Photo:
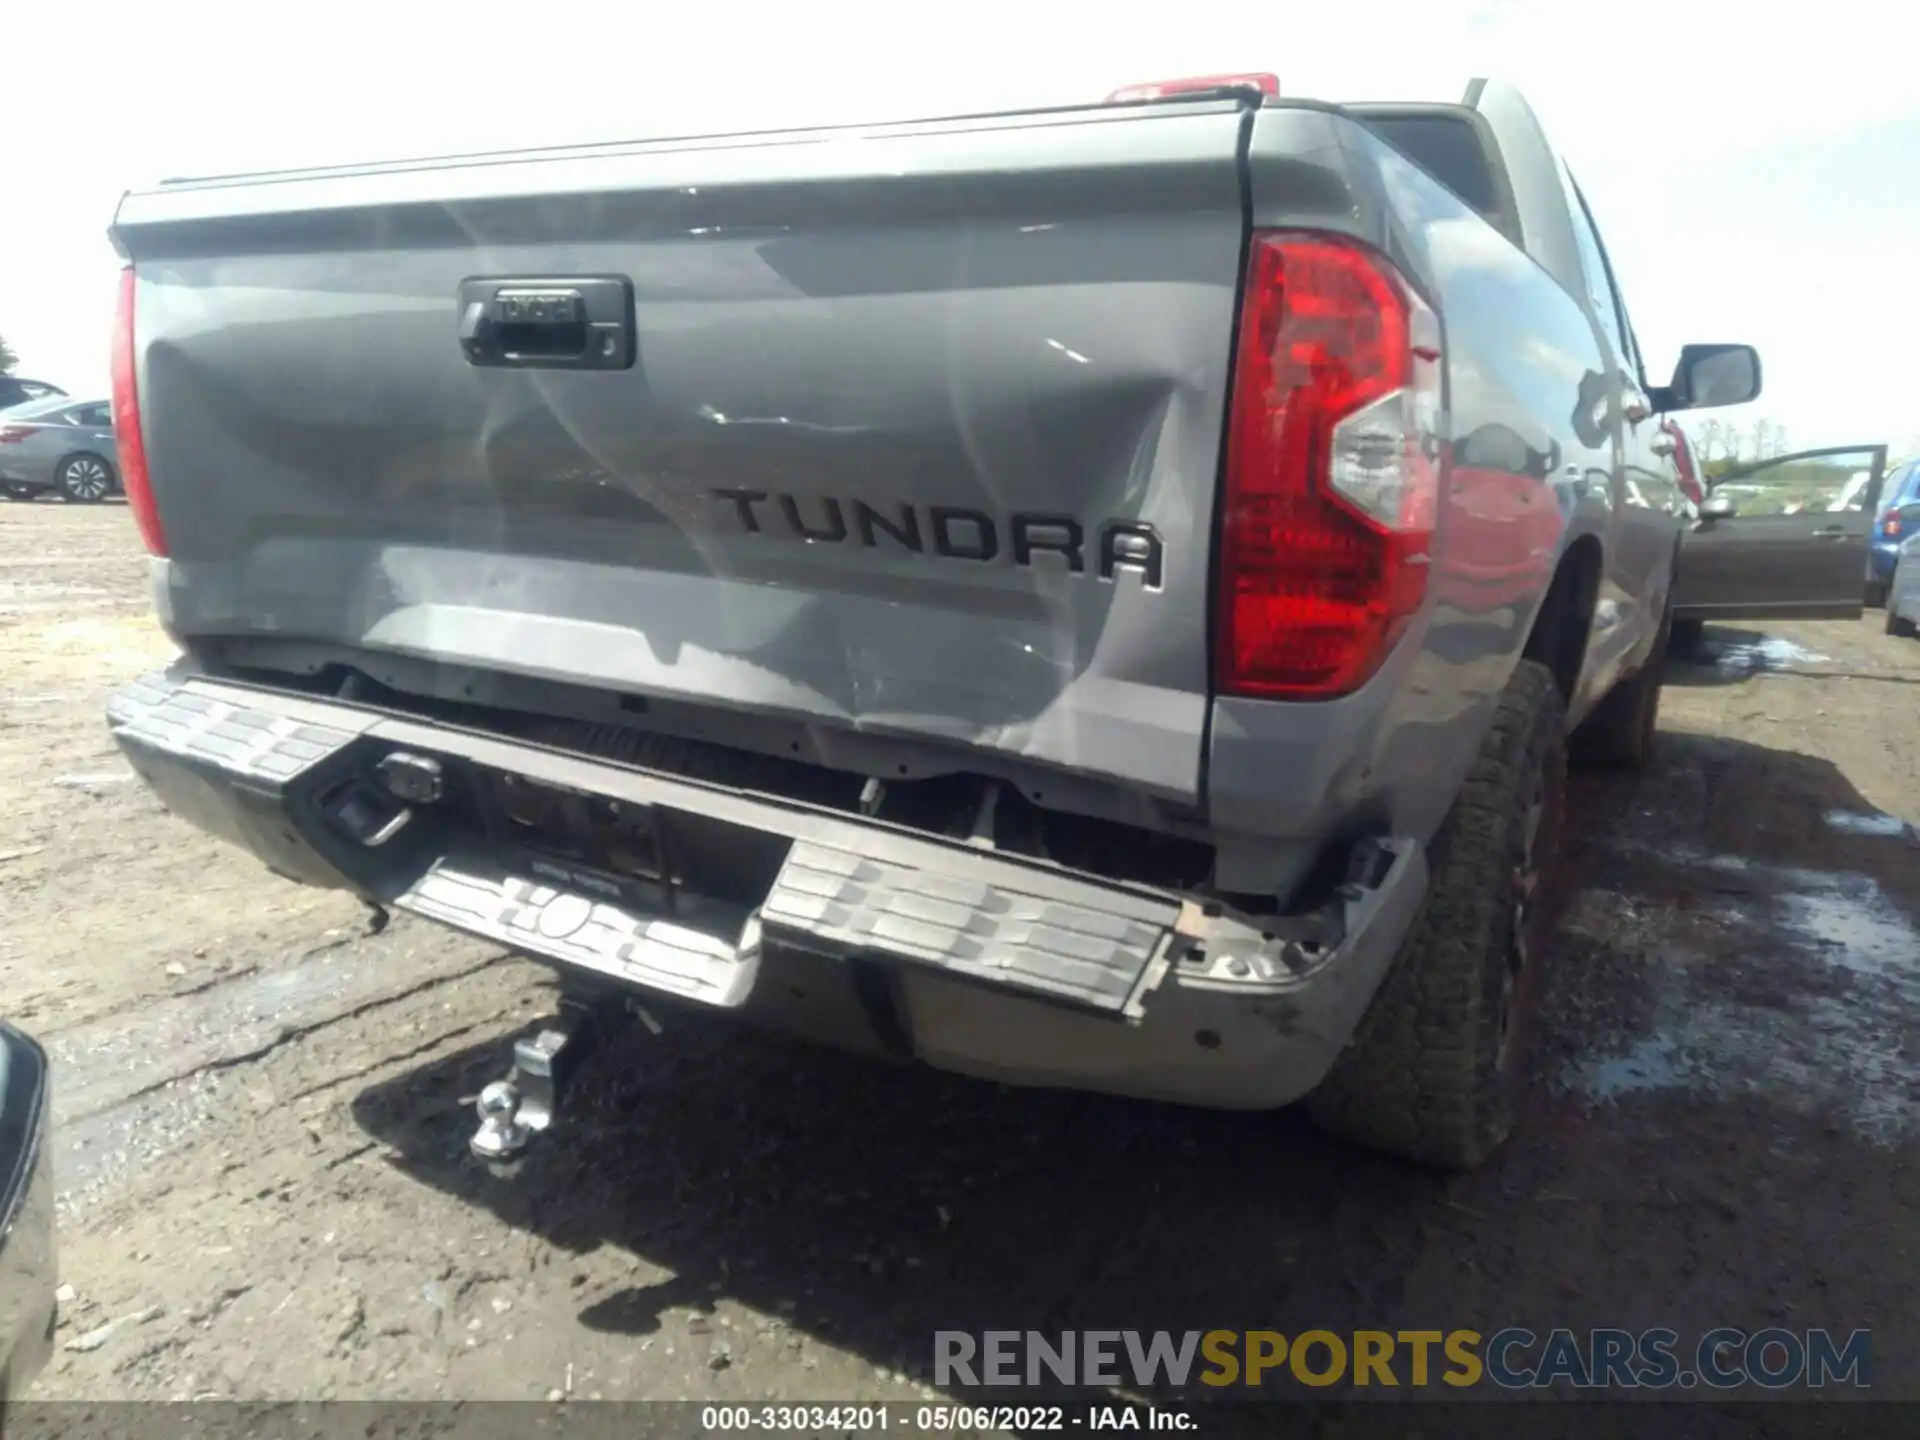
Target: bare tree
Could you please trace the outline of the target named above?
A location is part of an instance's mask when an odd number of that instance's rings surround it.
[[[1714,422],[1719,426],[1718,433],[1720,454],[1718,458],[1724,465],[1731,465],[1741,460],[1742,450],[1742,438],[1739,432],[1732,424],[1725,422]]]
[[[1718,458],[1719,451],[1727,443],[1723,425],[1718,419],[1708,418],[1700,426],[1700,457],[1703,464]]]
[[[0,375],[10,374],[17,362],[17,357],[7,344],[4,337],[0,337]]]

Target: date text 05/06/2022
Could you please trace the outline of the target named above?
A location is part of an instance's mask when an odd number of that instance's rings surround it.
[[[1190,1413],[1173,1408],[1105,1403],[1065,1405],[939,1404],[762,1405],[738,1404],[702,1406],[702,1431],[806,1434],[844,1434],[898,1431],[916,1433],[1048,1432],[1130,1430],[1140,1431],[1191,1432],[1199,1428]]]

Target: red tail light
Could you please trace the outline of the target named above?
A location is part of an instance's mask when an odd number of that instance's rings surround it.
[[[1252,89],[1264,95],[1277,96],[1279,92],[1278,78],[1274,74],[1249,72],[1172,79],[1131,85],[1114,91],[1107,96],[1106,103],[1125,103],[1152,100],[1171,96],[1234,89]]]
[[[146,547],[152,555],[164,557],[168,553],[165,535],[153,497],[143,439],[138,394],[135,337],[135,275],[131,266],[123,268],[111,354],[112,416],[121,474],[122,488]]]
[[[38,426],[22,424],[9,424],[0,427],[0,444],[13,444],[22,442],[38,430]]]
[[[1890,511],[1886,516],[1883,522],[1883,533],[1886,537],[1891,538],[1899,536],[1902,531],[1902,525],[1897,511]],[[0,434],[0,440],[4,440],[4,434]]]
[[[1216,682],[1223,694],[1316,700],[1348,693],[1374,674],[1424,600],[1438,503],[1439,320],[1381,256],[1345,238],[1269,233],[1254,238],[1240,324],[1226,469],[1217,599]]]

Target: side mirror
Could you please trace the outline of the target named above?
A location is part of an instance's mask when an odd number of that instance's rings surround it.
[[[1698,409],[1740,404],[1758,397],[1762,387],[1761,365],[1757,350],[1747,345],[1706,344],[1684,346],[1671,383],[1659,398],[1666,403],[1661,408],[1668,410]]]
[[[1703,518],[1730,518],[1736,514],[1736,508],[1731,498],[1723,494],[1710,494],[1699,508]]]

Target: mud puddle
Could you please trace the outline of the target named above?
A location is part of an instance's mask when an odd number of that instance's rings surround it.
[[[193,1140],[216,1117],[222,1076],[209,1070],[166,1083],[161,1090],[74,1123],[59,1126],[56,1133],[54,1171],[57,1213],[65,1218],[97,1202],[136,1173]],[[60,1081],[56,1070],[56,1098]]]
[[[1841,1119],[1857,1135],[1874,1143],[1891,1144],[1920,1132],[1920,1049],[1910,1042],[1920,1022],[1920,929],[1872,878],[1862,875],[1763,865],[1737,857],[1624,845],[1701,876],[1710,900],[1689,912],[1686,938],[1672,937],[1647,957],[1650,1011],[1643,1021],[1603,1038],[1567,1078],[1574,1090],[1597,1102],[1615,1102],[1637,1094],[1677,1090],[1718,1101],[1758,1094],[1799,1114]]]
[[[1896,816],[1876,811],[1871,812],[1831,809],[1824,813],[1823,820],[1827,827],[1842,835],[1875,838],[1894,838],[1916,841],[1916,827]]]
[[[1761,636],[1748,640],[1707,645],[1705,656],[1722,675],[1749,675],[1763,672],[1815,667],[1833,663],[1833,657],[1815,651],[1786,638],[1774,636]]]
[[[134,1167],[151,1161],[193,1136],[222,1104],[223,1077],[321,1029],[494,965],[501,955],[448,947],[441,936],[402,921],[384,936],[343,935],[287,962],[243,966],[236,973],[73,1031],[42,1037],[52,1062],[59,1202],[64,1210],[89,1202]]]

